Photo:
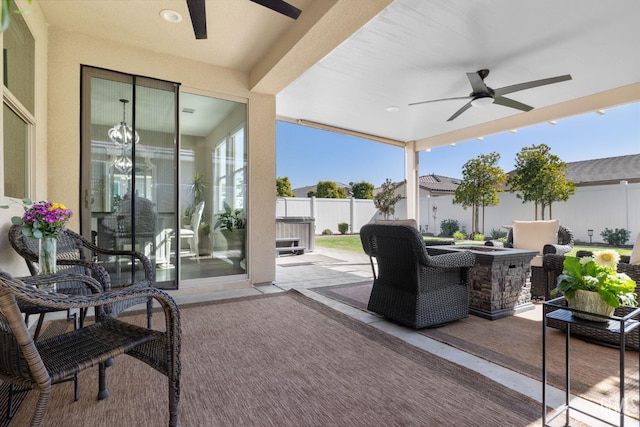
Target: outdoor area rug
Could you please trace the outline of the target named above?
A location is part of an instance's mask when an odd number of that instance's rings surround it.
[[[416,331],[426,336],[538,380],[542,381],[542,304],[536,304],[534,310],[492,321],[472,315],[468,317],[436,329],[424,329]],[[586,342],[577,338],[571,338],[571,392],[594,402],[614,408],[619,398],[619,353],[617,349],[607,347]],[[565,334],[559,330],[547,328],[548,355],[547,360],[549,384],[564,389],[564,373],[565,359],[564,352]],[[356,283],[354,284],[312,289],[315,291],[360,309],[366,310],[372,284]],[[639,389],[638,352],[626,351],[625,395],[627,402],[627,415],[638,418],[639,398]]]
[[[181,426],[365,426],[375,425],[432,426],[448,425],[471,426],[540,426],[541,408],[539,403],[465,368],[434,356],[376,329],[342,314],[295,291],[197,304],[182,307],[182,372],[179,422]],[[43,424],[47,426],[91,425],[152,426],[167,425],[167,379],[137,360],[120,355],[108,370],[107,377],[110,394],[107,400],[97,401],[97,369],[86,370],[80,376],[80,401],[73,402],[73,384],[65,383],[54,386]],[[28,423],[37,393],[30,391],[11,425],[22,426]],[[162,325],[162,312],[154,314],[154,325]],[[144,324],[145,316],[132,316],[133,321]]]

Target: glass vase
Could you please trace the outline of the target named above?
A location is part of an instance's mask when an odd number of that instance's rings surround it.
[[[57,239],[53,237],[44,237],[39,240],[39,275],[52,274],[57,273],[56,257],[57,259]],[[55,293],[57,289],[55,282],[51,283],[38,285],[40,289],[46,292],[50,292]]]

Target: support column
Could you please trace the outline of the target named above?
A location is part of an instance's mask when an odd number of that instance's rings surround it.
[[[409,141],[405,147],[405,168],[407,219],[415,219],[418,224],[420,224],[419,209],[419,183],[418,179],[419,175],[419,159],[418,152],[415,151],[415,141]]]

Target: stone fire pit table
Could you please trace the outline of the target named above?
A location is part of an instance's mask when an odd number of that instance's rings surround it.
[[[531,299],[531,271],[530,262],[537,255],[537,251],[479,246],[438,245],[425,247],[430,255],[436,255],[467,250],[475,254],[475,266],[470,269],[471,280],[470,301],[470,313],[487,319],[494,320],[534,308]]]

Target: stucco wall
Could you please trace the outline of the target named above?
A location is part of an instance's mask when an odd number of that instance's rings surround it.
[[[248,88],[248,76],[244,73],[172,57],[71,33],[59,28],[50,28],[48,33],[43,19],[35,19],[37,13],[27,15],[34,24],[33,31],[37,38],[37,83],[36,94],[38,113],[38,123],[35,198],[53,200],[65,204],[76,213],[80,211],[80,78],[81,64],[171,81],[180,82],[182,91],[248,103],[248,147],[249,165],[248,188],[249,220],[248,241],[249,279],[234,284],[226,283],[220,284],[220,289],[273,281],[275,277],[274,245],[275,237],[275,200],[263,196],[267,194],[272,196],[275,179],[275,96],[252,93]],[[25,263],[5,249],[7,245],[5,239],[0,239],[3,252],[0,262],[0,267],[12,273]],[[12,212],[2,211],[2,232],[6,234],[10,216],[16,213],[17,204]],[[69,227],[76,230],[80,228],[79,215],[75,215]]]

